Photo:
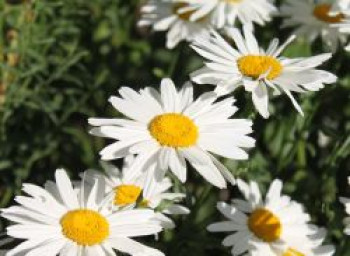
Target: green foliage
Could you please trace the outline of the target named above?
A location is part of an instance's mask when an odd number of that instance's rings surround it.
[[[153,85],[157,88],[161,77],[172,77],[179,86],[188,79],[188,74],[201,66],[201,60],[185,43],[172,50],[164,49],[164,35],[151,33],[146,29],[137,28],[140,3],[136,0],[43,0],[10,1],[0,0],[0,91],[2,95],[0,109],[0,207],[8,206],[15,195],[19,193],[23,182],[43,184],[46,179],[52,179],[55,168],[63,167],[70,171],[73,177],[77,177],[78,173],[88,168],[99,167],[98,152],[108,141],[88,135],[87,117],[119,115],[107,102],[110,95],[116,94],[119,87],[125,85],[137,88]],[[350,56],[340,50],[324,68],[336,73],[340,78],[337,84],[328,86],[320,92],[307,94],[298,98],[305,112],[304,118],[297,114],[286,97],[274,97],[271,106],[272,118],[264,120],[255,114],[247,95],[241,90],[236,93],[240,116],[254,119],[254,136],[257,140],[257,147],[250,152],[250,161],[244,162],[228,161],[224,162],[235,175],[243,179],[257,180],[264,188],[276,177],[285,181],[285,192],[305,205],[316,224],[326,227],[329,232],[328,240],[337,246],[337,255],[350,255],[350,244],[342,232],[343,226],[341,221],[345,215],[343,207],[338,201],[339,196],[350,196],[347,178],[350,174],[350,79],[349,66]],[[178,227],[173,231],[166,231],[155,244],[168,255],[209,255],[216,254],[229,255],[229,251],[221,246],[221,236],[206,233],[205,225],[221,219],[215,208],[216,200],[226,200],[231,196],[238,195],[236,190],[218,191],[190,172],[189,182],[184,186],[176,182],[176,189],[187,192],[186,204],[193,211],[187,218],[177,218]],[[326,51],[319,44],[311,45],[299,40],[284,53],[288,56],[305,56]],[[278,19],[268,27],[256,29],[266,45],[272,36],[286,38],[288,31],[280,31]],[[212,87],[196,86],[197,92],[212,89]]]

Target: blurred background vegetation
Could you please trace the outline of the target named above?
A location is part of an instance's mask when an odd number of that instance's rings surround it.
[[[139,16],[140,0],[0,0],[0,207],[11,205],[14,195],[19,194],[22,182],[44,183],[46,179],[53,179],[54,169],[64,167],[76,178],[79,172],[92,167],[101,169],[98,152],[108,141],[88,135],[87,117],[110,117],[119,114],[106,102],[110,95],[117,94],[118,88],[123,85],[139,88],[151,85],[157,88],[162,77],[172,77],[179,87],[188,79],[188,74],[202,65],[202,61],[184,42],[174,50],[165,49],[164,34],[155,34],[147,29],[141,29],[136,26]],[[337,255],[350,255],[350,242],[342,232],[342,220],[345,215],[344,208],[338,201],[339,196],[350,196],[350,191],[347,178],[350,174],[350,55],[340,50],[324,68],[330,70],[339,76],[339,82],[317,93],[310,93],[298,98],[305,112],[305,119],[296,113],[286,96],[273,98],[271,106],[272,117],[266,120],[255,114],[248,95],[239,89],[235,94],[240,110],[237,116],[254,119],[254,136],[257,140],[257,147],[250,152],[250,161],[244,162],[226,161],[225,163],[236,176],[246,180],[251,179],[258,181],[264,190],[274,178],[281,178],[285,183],[284,192],[304,204],[312,216],[314,223],[326,227],[329,231],[328,241],[337,245]],[[185,203],[193,210],[190,216],[177,219],[178,227],[173,231],[166,231],[156,242],[149,240],[151,244],[163,250],[168,255],[211,255],[216,254],[229,255],[229,250],[221,246],[222,235],[215,235],[205,232],[206,225],[221,219],[215,208],[216,201],[239,195],[234,187],[224,191],[218,191],[190,172],[189,182],[184,186],[175,181],[177,190],[185,191],[188,195]],[[320,41],[311,46],[300,39],[286,50],[285,56],[307,56],[325,51]],[[279,29],[280,20],[276,19],[265,28],[257,27],[256,31],[265,47],[272,37],[286,38],[290,32]],[[209,86],[196,86],[197,92],[214,89]],[[4,228],[1,222],[0,231]]]

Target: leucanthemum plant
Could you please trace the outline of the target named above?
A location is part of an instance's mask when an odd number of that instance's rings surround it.
[[[198,84],[211,84],[216,85],[216,92],[220,95],[225,95],[232,92],[242,85],[246,91],[252,93],[252,100],[256,109],[264,118],[268,118],[270,114],[268,109],[269,97],[269,88],[274,90],[275,95],[283,92],[289,97],[295,108],[299,113],[303,115],[303,111],[291,92],[300,93],[304,93],[308,91],[317,91],[324,87],[325,84],[332,84],[337,80],[336,76],[329,72],[316,68],[329,59],[332,55],[327,53],[310,57],[298,58],[288,58],[280,56],[283,51],[293,40],[296,36],[291,36],[286,42],[279,46],[279,39],[273,39],[266,51],[260,47],[251,29],[245,26],[243,29],[244,38],[238,29],[233,28],[227,29],[227,35],[235,42],[236,48],[232,47],[229,43],[216,32],[212,32],[210,37],[200,37],[192,44],[192,48],[199,54],[208,60],[203,68],[191,74],[191,80]]]
[[[178,45],[182,41],[192,41],[196,37],[200,35],[208,34],[211,27],[207,18],[203,17],[195,21],[190,21],[190,17],[193,11],[184,11],[180,13],[179,10],[189,5],[183,2],[178,2],[170,0],[151,0],[141,8],[141,18],[137,25],[142,26],[150,26],[155,31],[167,31],[166,47],[171,49]]]
[[[276,7],[268,0],[176,0],[176,1],[188,3],[188,6],[179,10],[181,12],[190,12],[191,14],[189,20],[193,22],[209,17],[210,22],[215,28],[220,29],[226,26],[237,26],[237,19],[241,24],[251,26],[255,23],[263,26],[265,23],[270,21],[272,14],[277,11]]]
[[[103,164],[106,174],[101,176],[101,172],[90,170],[83,174],[88,183],[92,184],[95,179],[102,177],[105,181],[105,191],[107,200],[110,200],[113,210],[139,208],[143,209],[148,208],[154,209],[156,213],[155,220],[159,220],[163,228],[171,229],[175,227],[175,223],[168,217],[165,215],[185,215],[190,213],[188,208],[179,204],[178,204],[186,195],[182,193],[175,193],[170,191],[173,185],[170,179],[166,177],[160,181],[155,180],[153,173],[155,165],[150,166],[146,171],[142,173],[140,177],[128,177],[132,173],[129,168],[133,161],[133,155],[125,158],[126,161],[122,170],[113,165],[106,162]]]
[[[73,187],[72,183],[64,170],[56,170],[56,183],[48,182],[45,188],[30,184],[23,184],[23,191],[29,196],[16,196],[15,201],[20,205],[11,207],[2,210],[1,216],[15,223],[7,228],[7,235],[24,241],[5,255],[10,256],[21,255],[44,256],[53,256],[57,255],[66,256],[88,256],[93,255],[106,256],[116,255],[115,250],[132,255],[165,255],[159,251],[135,241],[131,238],[141,236],[154,235],[160,232],[162,228],[158,221],[154,221],[155,215],[154,210],[146,209],[134,209],[112,212],[104,197],[103,179],[96,179],[94,185],[86,187],[82,181],[82,187]]]
[[[171,79],[163,79],[160,88],[160,92],[148,87],[137,92],[130,88],[124,87],[119,90],[121,97],[113,96],[109,100],[115,109],[127,118],[114,118],[110,119],[92,118],[88,120],[90,124],[97,127],[91,130],[91,134],[114,139],[118,141],[106,147],[100,152],[103,160],[110,160],[124,157],[130,154],[137,154],[136,158],[130,169],[135,177],[140,175],[148,165],[157,164],[153,175],[160,181],[168,168],[179,178],[181,182],[186,182],[187,172],[186,160],[209,182],[220,188],[226,187],[226,180],[234,184],[234,178],[227,168],[216,159],[216,155],[231,159],[240,160],[248,160],[248,153],[243,149],[254,148],[255,140],[248,136],[252,131],[252,121],[244,119],[234,119],[230,118],[238,109],[232,104],[236,101],[232,98],[218,101],[215,93],[211,92],[202,94],[194,101],[192,85],[188,83],[178,91]]]
[[[207,228],[210,232],[233,232],[222,241],[224,246],[232,247],[231,251],[232,255],[240,255],[243,253],[263,252],[265,256],[280,255],[276,253],[282,253],[283,256],[290,256],[294,254],[287,254],[300,248],[300,243],[305,243],[308,235],[319,235],[308,223],[310,219],[309,215],[304,212],[303,208],[299,203],[292,201],[290,197],[285,195],[281,194],[282,184],[281,180],[274,180],[271,184],[264,200],[256,182],[253,181],[248,184],[241,180],[237,180],[238,187],[244,198],[243,200],[238,198],[233,199],[231,203],[219,202],[217,207],[227,220],[209,225]]]
[[[339,31],[337,27],[338,24],[345,24],[350,22],[349,5],[343,0],[330,1],[328,0],[315,1],[309,0],[286,0],[280,10],[280,15],[284,17],[284,20],[282,26],[287,28],[296,27],[293,33],[299,36],[306,38],[309,42],[313,42],[320,36],[324,42],[334,53],[337,49],[339,44],[344,45],[347,39],[347,36]]]

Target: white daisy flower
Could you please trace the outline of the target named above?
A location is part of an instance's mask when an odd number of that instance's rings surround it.
[[[140,236],[153,235],[163,230],[158,221],[154,221],[155,215],[154,210],[140,209],[111,212],[110,208],[104,202],[104,193],[103,180],[98,178],[90,190],[86,188],[74,189],[65,171],[57,170],[55,175],[56,183],[48,182],[45,189],[31,184],[23,184],[23,191],[30,196],[18,196],[14,199],[20,205],[1,210],[3,217],[15,223],[7,228],[7,234],[11,237],[27,240],[8,252],[7,256],[17,255],[46,256],[53,256],[58,255],[65,256],[116,255],[115,250],[133,255],[149,254],[154,255],[164,255],[160,251],[150,248],[131,239]]]
[[[285,48],[294,38],[294,36],[290,37],[287,41],[280,46],[278,39],[273,39],[266,51],[260,48],[256,39],[249,28],[244,27],[244,38],[238,29],[233,28],[227,29],[228,36],[235,41],[237,49],[234,48],[218,34],[213,32],[211,37],[198,38],[192,45],[193,49],[202,56],[210,61],[205,63],[205,67],[191,74],[191,77],[194,82],[200,84],[213,84],[217,86],[216,91],[219,95],[224,95],[233,91],[238,87],[243,85],[245,90],[252,93],[252,100],[259,113],[265,118],[269,117],[268,103],[269,99],[268,92],[268,87],[272,88],[278,95],[282,91],[288,96],[299,113],[303,114],[302,109],[294,98],[291,92],[303,93],[307,91],[318,91],[326,84],[334,83],[337,77],[326,71],[315,69],[332,56],[328,53],[310,57],[293,59],[279,56]]]
[[[345,208],[346,212],[349,216],[344,219],[344,225],[346,226],[344,230],[344,232],[346,235],[350,235],[350,199],[348,198],[341,197],[340,200],[345,206]],[[350,184],[350,176],[348,179],[348,183]]]
[[[339,30],[341,33],[350,34],[350,21],[348,21],[343,23],[342,23],[337,26],[338,29],[339,27]],[[345,49],[346,51],[350,51],[350,45],[349,43],[346,47],[345,45]]]
[[[273,251],[269,250],[266,246],[258,245],[254,246],[254,248],[251,253],[247,254],[250,256],[332,256],[335,252],[334,246],[330,245],[322,245],[326,235],[326,231],[315,226],[309,225],[310,234],[306,236],[302,234],[298,234],[302,237],[302,239],[296,240],[293,239],[287,248],[283,248],[283,250],[279,250]]]
[[[166,229],[170,229],[175,228],[175,223],[166,215],[180,215],[189,214],[190,212],[188,208],[176,203],[183,199],[186,195],[182,193],[173,193],[167,192],[173,185],[169,178],[165,178],[160,182],[156,180],[154,175],[150,169],[146,174],[146,177],[143,189],[143,199],[141,202],[141,206],[153,209],[157,211],[155,219],[161,223],[162,227]]]
[[[101,176],[100,172],[88,171],[85,175],[86,181],[90,183],[98,177],[102,177],[105,179],[106,187],[106,193],[112,202],[115,209],[140,207],[141,208],[150,208],[156,210],[156,219],[159,220],[164,228],[174,228],[175,226],[174,222],[165,215],[168,214],[189,214],[189,209],[176,203],[185,198],[185,194],[181,193],[175,193],[169,192],[173,185],[169,178],[165,178],[160,181],[154,180],[154,172],[155,165],[150,166],[140,177],[129,177],[132,172],[129,168],[133,161],[129,156],[122,171],[113,165],[104,162],[104,168],[106,172],[106,176]]]
[[[350,17],[350,0],[340,0],[338,4],[339,8],[336,8],[333,12],[335,13],[332,15],[339,15],[339,13],[346,13],[347,17]],[[350,33],[350,18],[348,19],[344,19],[339,23],[333,25],[333,27],[334,27],[338,28],[340,32],[345,34],[348,36]],[[345,47],[345,50],[350,51],[350,43],[349,45]]]
[[[212,224],[208,226],[208,230],[212,232],[235,232],[223,239],[223,245],[233,247],[231,251],[232,255],[238,255],[251,252],[255,248],[264,248],[265,256],[272,255],[276,251],[285,251],[290,245],[304,242],[304,238],[311,233],[310,229],[307,224],[310,218],[309,215],[304,213],[301,205],[293,201],[287,196],[281,194],[282,184],[281,180],[274,180],[270,186],[265,199],[263,200],[256,182],[245,183],[241,180],[237,180],[237,184],[239,189],[243,195],[245,200],[237,199],[233,199],[231,205],[224,202],[219,202],[217,206],[219,211],[229,220]]]
[[[208,16],[209,16],[210,22],[214,27],[220,29],[226,26],[235,26],[237,18],[241,24],[251,26],[255,23],[263,26],[267,22],[271,20],[271,14],[278,10],[270,1],[266,0],[176,0],[181,2],[185,2],[190,5],[185,8],[179,10],[181,11],[191,11],[190,21],[196,21]]]
[[[193,11],[186,11],[181,13],[177,12],[182,8],[189,5],[185,3],[181,3],[170,0],[151,0],[144,6],[141,9],[142,16],[139,22],[139,26],[152,26],[154,31],[167,31],[167,38],[166,47],[170,49],[174,48],[176,45],[182,41],[192,41],[196,37],[203,34],[208,34],[211,27],[208,21],[205,17],[196,21],[190,21],[190,17]]]
[[[339,43],[344,44],[346,40],[346,36],[340,33],[334,25],[342,23],[350,23],[350,14],[346,3],[342,0],[322,0],[318,1],[308,0],[286,0],[282,6],[281,5],[280,15],[285,17],[282,27],[297,27],[294,33],[301,36],[305,37],[309,42],[313,42],[316,38],[321,37],[323,41],[330,47],[333,52],[336,51]]]
[[[135,204],[141,195],[145,179],[144,176],[133,176],[129,169],[134,160],[134,155],[130,155],[123,158],[124,162],[122,170],[110,163],[101,160],[101,164],[105,172],[104,176],[100,171],[90,170],[85,172],[80,175],[88,184],[93,185],[96,178],[103,178],[105,183],[105,195],[109,194],[118,188],[121,193],[113,199],[114,204],[117,208],[122,207],[133,204]]]
[[[216,94],[212,92],[203,94],[194,102],[192,85],[188,84],[178,91],[170,79],[162,79],[160,93],[152,88],[146,88],[137,92],[130,88],[124,87],[119,90],[121,97],[114,96],[109,99],[112,105],[129,119],[101,119],[95,118],[89,119],[90,125],[99,126],[90,132],[95,135],[116,139],[116,142],[108,146],[100,152],[103,160],[110,160],[124,157],[130,154],[138,154],[130,169],[134,176],[139,176],[141,172],[145,170],[145,166],[155,163],[159,164],[155,171],[158,180],[162,179],[165,171],[169,168],[182,182],[186,181],[187,173],[186,160],[206,179],[212,184],[221,188],[226,187],[225,177],[229,182],[234,183],[234,179],[231,173],[216,159],[212,153],[231,159],[246,160],[249,155],[241,148],[253,148],[255,140],[248,136],[252,131],[252,122],[245,119],[229,119],[238,109],[233,105],[234,99],[217,100]]]

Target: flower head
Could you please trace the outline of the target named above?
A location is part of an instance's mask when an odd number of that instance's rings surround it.
[[[211,27],[206,17],[202,17],[201,19],[194,21],[189,20],[194,10],[187,10],[189,5],[183,1],[179,2],[168,0],[151,0],[141,8],[142,16],[138,24],[141,26],[151,26],[156,31],[167,31],[167,40],[166,44],[167,48],[173,48],[180,42],[184,40],[187,41],[191,41],[199,35],[208,34]]]
[[[160,181],[156,180],[153,174],[154,172],[155,165],[153,165],[143,172],[140,177],[134,178],[128,176],[132,175],[132,170],[128,169],[134,160],[132,156],[128,156],[126,159],[123,170],[119,171],[116,167],[108,163],[103,163],[106,173],[106,175],[101,176],[101,173],[89,171],[85,174],[85,180],[91,185],[96,178],[104,178],[106,185],[106,194],[112,204],[114,210],[139,208],[142,209],[150,208],[156,211],[156,219],[159,220],[164,228],[174,228],[175,226],[174,222],[168,217],[165,215],[180,214],[187,214],[191,211],[187,208],[177,203],[186,196],[182,193],[174,193],[169,191],[173,185],[170,179],[166,177]]]
[[[333,52],[337,49],[339,43],[344,44],[346,40],[346,36],[340,33],[336,25],[341,24],[349,24],[350,20],[349,6],[342,0],[331,1],[325,0],[318,1],[304,0],[288,0],[281,6],[280,15],[285,17],[283,24],[284,27],[296,27],[294,33],[307,38],[309,42],[313,42],[316,38],[320,37]]]
[[[119,92],[121,97],[111,97],[110,101],[117,110],[127,117],[123,119],[105,119],[93,118],[89,120],[90,125],[98,126],[90,132],[95,135],[114,139],[118,141],[103,149],[100,153],[104,161],[124,157],[130,154],[137,154],[136,158],[130,169],[134,177],[138,177],[142,171],[148,170],[145,166],[158,165],[153,173],[160,181],[164,175],[164,171],[169,168],[182,182],[186,182],[187,174],[186,160],[206,179],[211,183],[222,188],[226,186],[226,179],[233,183],[234,179],[231,174],[215,157],[212,153],[231,159],[242,160],[248,159],[248,154],[242,149],[253,147],[255,142],[248,134],[252,133],[251,121],[242,119],[233,119],[229,118],[237,111],[232,98],[218,101],[215,93],[205,93],[195,100],[193,98],[193,88],[189,83],[178,91],[170,79],[163,79],[161,84],[160,93],[152,88],[146,88],[137,92],[129,88],[121,88]]]
[[[234,48],[218,34],[213,31],[210,37],[202,37],[197,39],[192,46],[194,50],[208,60],[203,68],[191,74],[192,79],[195,83],[202,84],[212,84],[216,85],[216,92],[220,95],[224,95],[233,91],[238,87],[243,85],[246,91],[251,92],[252,96],[252,100],[259,113],[265,118],[269,118],[269,112],[268,107],[269,97],[268,88],[273,89],[277,95],[282,91],[288,96],[299,113],[303,114],[301,108],[293,96],[291,92],[302,93],[309,91],[318,91],[326,84],[334,83],[337,77],[326,71],[315,69],[320,65],[331,57],[331,54],[323,54],[306,58],[297,58],[293,59],[280,56],[285,47],[294,39],[294,36],[290,37],[287,41],[280,46],[278,39],[273,39],[266,51],[261,48],[258,43],[252,32],[248,27],[244,27],[242,36],[238,29],[232,28],[227,30],[228,36],[235,42],[236,48]]]
[[[179,1],[188,3],[189,7],[186,8],[191,10],[190,21],[196,21],[204,18],[205,17],[209,17],[210,23],[216,28],[220,29],[226,26],[235,26],[237,20],[242,24],[251,26],[255,23],[261,25],[265,25],[265,23],[271,20],[271,14],[278,10],[270,1],[266,0],[177,0]]]
[[[18,196],[14,199],[20,204],[3,210],[1,216],[15,223],[7,228],[7,236],[25,240],[25,241],[7,253],[8,256],[31,252],[30,255],[67,255],[71,256],[88,255],[116,255],[114,250],[116,250],[133,255],[145,254],[158,255],[163,255],[161,252],[143,245],[131,239],[133,237],[157,234],[163,229],[158,222],[154,220],[155,214],[153,210],[147,209],[135,209],[112,212],[104,200],[104,184],[102,179],[95,179],[94,185],[85,187],[83,181],[81,187],[73,187],[65,171],[56,170],[56,183],[48,182],[45,189],[31,184],[23,184],[23,191],[29,196]]]
[[[251,252],[255,249],[264,248],[264,256],[276,255],[274,251],[284,251],[291,246],[300,242],[303,238],[312,233],[307,223],[310,219],[309,215],[304,212],[301,205],[291,200],[290,197],[281,194],[282,183],[279,179],[272,182],[264,200],[261,195],[257,183],[251,182],[248,184],[238,179],[237,184],[239,189],[243,195],[244,199],[233,199],[231,205],[220,201],[216,208],[229,220],[212,224],[208,226],[208,230],[212,232],[234,232],[223,240],[223,246],[232,246],[232,255],[241,255],[242,253]]]

